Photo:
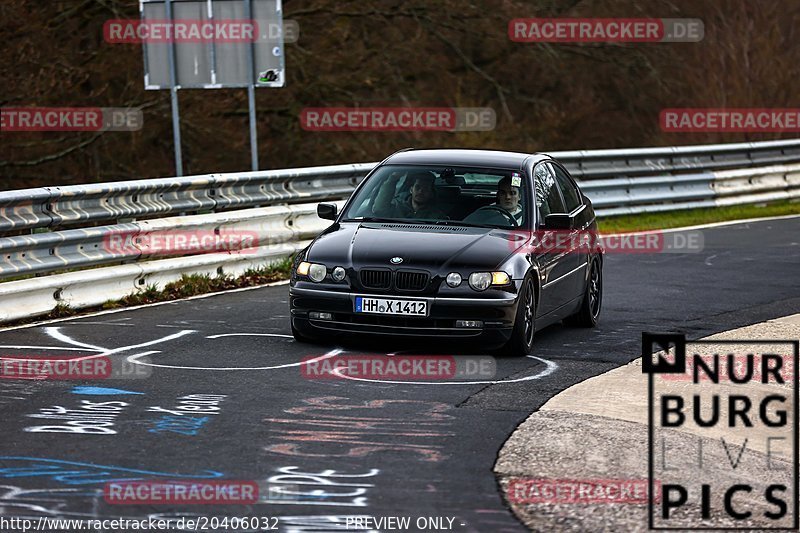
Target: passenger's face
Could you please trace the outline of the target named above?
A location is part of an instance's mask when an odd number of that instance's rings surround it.
[[[519,189],[511,186],[503,186],[498,189],[497,196],[497,202],[499,206],[507,210],[514,210],[518,207],[519,197]]]
[[[426,205],[433,199],[433,184],[429,181],[423,180],[419,180],[414,183],[411,189],[412,198],[415,203],[419,205]]]

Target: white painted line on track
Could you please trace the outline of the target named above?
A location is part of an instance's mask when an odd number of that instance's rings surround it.
[[[103,326],[124,327],[136,327],[136,325],[131,323],[126,324],[115,321],[99,322],[86,321],[82,321],[79,325],[99,325]],[[73,318],[78,318],[77,316]]]
[[[105,348],[81,342],[73,339],[64,333],[60,331],[60,327],[45,327],[44,330],[47,335],[55,339],[70,345],[90,349],[94,351],[104,351],[107,349]]]
[[[135,345],[130,345],[112,349],[104,352],[102,355],[109,355],[133,349],[145,347],[176,339],[192,333],[196,333],[196,330],[183,330],[170,335]]]
[[[166,368],[188,370],[226,371],[257,370],[267,370],[280,369],[299,366],[319,361],[337,356],[345,350],[335,349],[326,354],[309,360],[280,365],[256,367],[202,367],[158,364],[152,363],[147,363],[137,360],[142,355],[131,355],[126,358],[127,361],[136,364],[161,368]]]
[[[352,377],[341,373],[341,368],[334,369],[331,373],[341,378],[350,380],[377,383],[415,385],[470,385],[514,383],[537,380],[550,375],[559,368],[556,363],[533,355],[528,355],[525,357],[537,360],[545,364],[546,368],[540,373],[527,377],[505,380],[460,381],[446,381],[428,382],[387,380],[363,378]]]
[[[15,349],[35,349],[48,350],[71,351],[76,351],[83,352],[87,351],[86,349],[67,347],[41,346],[23,345],[0,345],[0,348]]]
[[[220,334],[216,335],[206,336],[206,338],[211,339],[215,339],[223,337],[244,336],[259,336],[278,337],[293,338],[292,335],[281,334],[263,333],[231,333],[229,334]]]
[[[72,345],[83,347],[82,351],[89,349],[100,352],[96,354],[81,357],[77,357],[70,360],[79,361],[90,360],[122,352],[158,344],[179,338],[183,336],[198,332],[195,330],[183,330],[167,336],[137,344],[110,349],[99,347],[79,342],[73,339],[60,331],[60,327],[47,327],[44,331],[52,337]],[[60,349],[70,349],[68,348],[57,348]]]

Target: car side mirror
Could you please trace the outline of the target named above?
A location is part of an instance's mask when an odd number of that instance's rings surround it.
[[[568,230],[573,229],[575,218],[567,214],[550,214],[545,217],[545,228],[559,230]]]
[[[317,207],[317,212],[318,216],[322,219],[331,220],[335,220],[337,216],[338,208],[336,204],[320,203]]]

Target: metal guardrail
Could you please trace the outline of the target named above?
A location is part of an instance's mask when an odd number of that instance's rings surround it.
[[[51,272],[61,270],[158,259],[170,256],[201,254],[205,251],[200,241],[189,243],[179,251],[152,244],[163,237],[182,233],[186,235],[246,235],[250,240],[244,250],[233,248],[226,254],[257,253],[253,248],[265,248],[291,242],[312,239],[329,224],[316,216],[316,203],[251,209],[224,213],[157,219],[131,223],[0,238],[0,279],[16,276]]]
[[[178,178],[167,178],[17,190],[0,193],[0,232],[23,231],[41,228],[57,228],[82,224],[172,215],[186,213],[211,212],[262,206],[342,199],[347,197],[375,164],[353,164],[332,166],[244,173],[216,174]]]
[[[592,201],[598,216],[607,216],[752,203],[800,198],[800,163],[785,165],[775,165],[760,167],[652,177],[622,178],[582,181],[581,186],[583,191]]]
[[[557,152],[550,154],[565,165],[572,175],[578,179],[591,179],[618,176],[630,177],[662,174],[670,174],[772,165],[800,161],[800,139],[775,141],[670,147]]]
[[[247,270],[287,257],[305,247],[329,222],[318,218],[314,204],[275,206],[212,214],[158,219],[126,224],[4,238],[0,238],[0,253],[3,257],[1,277],[50,271],[57,269],[135,261],[131,263],[0,283],[0,323],[49,313],[58,303],[77,309],[100,305],[110,300],[119,299],[151,285],[164,286],[185,274],[224,275],[239,276]],[[221,233],[229,232],[248,233],[254,237],[254,247],[170,258],[170,250],[147,248],[148,236],[173,233],[181,231]],[[113,238],[121,236],[133,246],[118,247],[110,244]],[[183,249],[189,253],[209,250]]]
[[[252,207],[342,199],[347,198],[357,184],[377,163],[343,165],[242,173],[214,174],[181,178],[166,178],[96,184],[37,188],[0,193],[0,233],[14,231],[30,231],[35,229],[72,227],[85,223],[100,223],[190,213],[214,212]],[[549,154],[561,161],[578,180],[664,176],[736,168],[742,168],[800,161],[800,139],[765,142],[654,148],[553,152]]]

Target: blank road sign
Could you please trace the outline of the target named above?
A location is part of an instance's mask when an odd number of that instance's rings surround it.
[[[160,38],[144,40],[145,89],[171,89],[168,56],[170,46],[175,48],[176,87],[181,89],[198,88],[202,89],[260,87],[283,87],[285,83],[283,20],[280,0],[176,0],[172,0],[172,19],[168,22],[165,0],[140,0],[142,25],[158,29]],[[251,17],[247,16],[247,1],[252,9]],[[251,27],[252,39],[248,38],[247,27]],[[171,22],[168,34],[165,28]]]

